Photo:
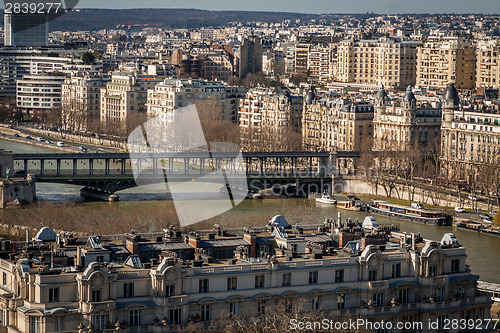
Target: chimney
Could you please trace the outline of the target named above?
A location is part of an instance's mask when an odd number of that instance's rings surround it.
[[[248,241],[250,244],[249,257],[256,257],[257,255],[257,247],[256,240],[257,236],[255,235],[253,231],[249,230],[244,232],[244,240]]]
[[[29,230],[28,228],[26,231],[26,243],[29,243],[30,239],[30,235]]]
[[[341,212],[338,212],[337,228],[340,229],[341,227],[341,214],[342,216]]]
[[[411,250],[413,250],[414,252],[416,244],[415,243],[415,234],[413,233],[411,233]]]
[[[188,243],[194,247],[196,249],[200,247],[199,245],[200,241],[200,236],[197,234],[190,234],[189,237]]]
[[[384,245],[385,243],[385,236],[383,235],[371,235],[363,237],[362,236],[361,243],[361,250],[364,251],[368,245]]]
[[[136,237],[132,238],[127,238],[126,241],[126,247],[129,252],[135,255],[135,254],[139,254],[139,243]]]
[[[78,267],[82,266],[82,256],[81,247],[77,247],[76,265]]]

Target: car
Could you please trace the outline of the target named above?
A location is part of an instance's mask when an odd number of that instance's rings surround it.
[[[27,137],[26,135],[26,139],[30,140],[34,140],[33,139],[32,137],[28,135]]]
[[[355,200],[353,201],[357,200],[360,200],[360,198],[359,198],[354,195],[348,195],[347,198],[349,200]]]
[[[479,217],[484,220],[491,220],[491,216],[487,214],[479,214]]]
[[[7,135],[4,133],[2,133],[1,136],[4,137]]]
[[[462,207],[455,207],[455,212],[460,213],[464,213],[467,211]]]
[[[476,201],[479,199],[474,195],[468,195],[468,199],[471,200]]]
[[[27,173],[26,170],[19,170],[15,172],[14,175],[16,177],[26,177]]]
[[[14,133],[14,137],[20,137],[20,135],[16,133],[15,135]]]
[[[51,144],[51,141],[47,140],[44,142],[47,144]]]
[[[411,208],[418,209],[424,209],[424,208],[423,204],[419,203],[411,203]]]
[[[36,140],[40,142],[43,142],[44,141],[43,138],[39,137],[36,139]]]
[[[62,147],[64,147],[64,142],[59,141],[58,143],[57,141],[57,146]]]
[[[490,213],[489,214],[495,215],[498,213],[496,211],[492,210],[488,212]]]

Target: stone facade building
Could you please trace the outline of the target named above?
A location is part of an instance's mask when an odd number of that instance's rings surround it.
[[[132,235],[77,238],[66,235],[58,237],[48,228],[38,234],[36,242],[26,244],[3,242],[0,257],[0,323],[10,332],[73,332],[86,327],[95,332],[114,330],[121,332],[173,332],[192,322],[208,323],[218,318],[254,316],[264,318],[278,306],[290,312],[295,305],[303,313],[319,311],[324,318],[350,318],[360,316],[374,322],[422,322],[437,321],[442,325],[445,319],[467,320],[489,319],[491,296],[477,290],[477,275],[472,274],[466,262],[466,250],[451,233],[438,242],[423,239],[416,234],[408,235],[397,232],[369,231],[353,225],[341,227],[334,221],[318,226],[303,226],[301,233],[294,236],[295,231],[288,224],[273,222],[259,232],[246,229],[239,235],[217,228],[212,233],[183,235],[179,231],[171,230],[152,235]],[[348,233],[356,229],[356,235],[341,249],[336,240],[340,234]],[[436,329],[426,327],[403,332],[437,332],[442,326]]]
[[[418,105],[417,100],[410,85],[402,100],[390,102],[387,95],[383,87],[378,91],[375,97],[375,106],[373,146],[373,150],[408,150],[414,148],[418,148],[424,145],[432,144],[440,139],[441,116],[441,109],[422,103]]]

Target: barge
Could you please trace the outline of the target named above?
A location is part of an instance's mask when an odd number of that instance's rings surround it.
[[[453,225],[458,228],[462,229],[496,236],[500,236],[500,228],[483,222],[475,221],[471,219],[458,219],[454,221]]]
[[[413,208],[412,207],[388,203],[384,201],[375,200],[372,205],[369,206],[369,211],[375,214],[392,217],[419,223],[440,226],[447,226],[452,224],[452,218],[444,212],[425,209]]]

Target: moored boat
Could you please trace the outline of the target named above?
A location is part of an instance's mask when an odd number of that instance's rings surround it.
[[[315,200],[316,202],[324,204],[335,204],[337,201],[331,197],[332,196],[328,194],[324,194],[320,197],[322,198],[318,197]]]
[[[409,220],[413,222],[442,226],[447,225],[451,225],[452,218],[444,212],[425,209],[414,208],[407,206],[387,203],[386,201],[375,200],[372,206],[370,204],[370,212],[381,215],[402,219]]]
[[[348,200],[344,201],[338,201],[337,204],[337,208],[353,211],[360,211],[361,207],[355,204],[357,203],[353,200]]]

